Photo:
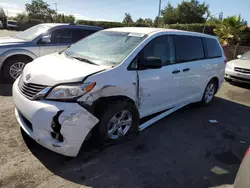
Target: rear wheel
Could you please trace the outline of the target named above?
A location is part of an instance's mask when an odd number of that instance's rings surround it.
[[[216,80],[212,79],[207,85],[204,92],[203,97],[200,103],[203,105],[209,105],[212,101],[214,97],[214,96],[216,93],[218,86]]]
[[[19,77],[23,70],[26,64],[31,61],[31,59],[24,57],[17,57],[19,56],[12,58],[8,60],[7,61],[4,65],[3,69],[3,73],[6,80],[10,82],[13,82]]]
[[[109,141],[114,142],[123,139],[129,135],[135,134],[138,132],[139,120],[139,114],[137,109],[133,103],[124,101],[119,101],[114,104],[109,104],[107,109],[103,111],[104,112],[100,115],[99,122],[94,132],[95,138],[102,142],[101,143]]]

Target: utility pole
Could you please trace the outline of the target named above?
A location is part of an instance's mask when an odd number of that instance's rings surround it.
[[[54,3],[55,5],[55,9],[57,14],[57,4],[59,3]]]
[[[159,6],[158,17],[160,17],[161,7],[161,0],[159,0]]]
[[[58,18],[57,11],[57,4],[59,3],[53,3],[55,4],[55,8],[56,14],[55,13],[56,20],[53,21],[55,22],[59,21],[56,19]]]

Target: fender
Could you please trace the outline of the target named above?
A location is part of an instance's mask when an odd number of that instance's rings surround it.
[[[0,67],[1,67],[4,61],[8,58],[14,55],[24,55],[28,56],[33,59],[36,59],[37,57],[33,52],[23,49],[11,49],[6,51],[0,55],[2,57],[2,61],[0,63]]]

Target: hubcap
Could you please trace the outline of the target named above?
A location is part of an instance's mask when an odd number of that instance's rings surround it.
[[[17,79],[18,77],[22,72],[25,66],[25,63],[23,62],[17,62],[15,63],[11,66],[9,71],[10,75],[13,79]]]
[[[215,87],[213,83],[210,83],[207,87],[205,93],[205,102],[208,103],[211,101],[214,95],[215,91]]]
[[[108,125],[108,134],[109,138],[113,139],[114,140],[118,139],[120,137],[124,136],[129,130],[132,124],[132,114],[127,110],[122,110],[114,115],[111,119]]]

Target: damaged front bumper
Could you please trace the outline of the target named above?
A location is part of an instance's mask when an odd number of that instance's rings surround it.
[[[18,86],[18,79],[13,86],[13,100],[16,107],[15,112],[16,117],[18,122],[24,131],[32,138],[37,142],[43,146],[55,152],[68,156],[76,156],[78,153],[84,140],[93,127],[97,124],[99,120],[89,112],[77,103],[71,103],[51,101],[44,100],[36,101],[32,101],[24,97],[20,92]],[[55,123],[60,125],[59,131],[52,128]]]

